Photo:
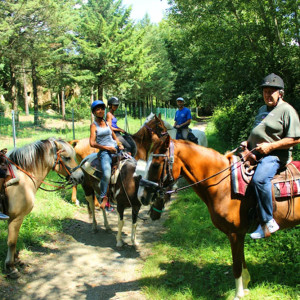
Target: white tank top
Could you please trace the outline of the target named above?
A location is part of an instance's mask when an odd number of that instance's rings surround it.
[[[106,127],[100,127],[98,123],[95,120],[94,123],[96,126],[96,142],[101,145],[104,146],[109,146],[116,147],[117,145],[116,141],[113,139],[112,135],[112,131],[105,121]]]

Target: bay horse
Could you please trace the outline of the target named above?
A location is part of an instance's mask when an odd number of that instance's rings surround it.
[[[219,230],[226,234],[230,242],[233,262],[233,271],[236,287],[235,300],[239,299],[249,292],[247,286],[250,280],[250,275],[247,269],[244,254],[244,241],[246,233],[253,229],[253,221],[248,218],[250,209],[255,208],[256,202],[253,196],[249,195],[245,196],[237,196],[232,193],[230,168],[232,155],[223,155],[212,149],[199,146],[187,141],[179,140],[171,140],[169,136],[163,136],[153,147],[153,154],[150,155],[147,166],[146,178],[141,180],[138,192],[138,197],[144,205],[148,205],[155,193],[163,191],[161,188],[167,186],[181,175],[191,184],[194,190],[207,206],[213,223]],[[293,200],[284,198],[276,202],[276,209],[274,209],[274,218],[279,225],[281,229],[295,226],[300,223],[300,197],[296,196]],[[158,197],[152,206],[150,215],[152,219],[159,219],[164,205],[164,198]],[[258,220],[255,221],[254,230],[258,225]]]
[[[21,148],[17,148],[11,151],[7,157],[8,161],[18,168],[17,174],[18,180],[11,185],[6,181],[5,193],[7,197],[7,211],[4,212],[10,217],[8,224],[8,242],[7,240],[8,250],[5,262],[5,269],[9,277],[14,278],[20,277],[16,266],[19,262],[17,258],[16,251],[17,242],[19,231],[25,216],[29,214],[33,208],[35,200],[35,195],[40,186],[50,171],[53,170],[64,176],[69,176],[72,168],[77,166],[75,159],[75,150],[66,142],[59,139],[50,138],[46,140],[40,140],[25,146]]]
[[[151,113],[146,119],[144,123],[138,132],[134,134],[128,136],[135,142],[136,146],[135,149],[131,149],[131,155],[137,160],[141,159],[146,161],[148,152],[150,148],[153,139],[152,139],[153,132],[159,132],[162,127],[165,132],[167,130],[162,123],[161,114],[157,116],[155,114]],[[77,162],[80,164],[84,158],[93,153],[97,153],[99,150],[90,146],[89,138],[84,138],[84,139],[68,141],[70,145],[71,144],[75,150]],[[77,198],[77,185],[73,185],[72,194],[71,198],[73,203],[79,206],[79,202]],[[96,197],[94,197],[94,205],[96,208],[100,208],[100,205]],[[153,137],[155,140],[155,135]]]
[[[132,136],[137,145],[137,154],[135,158],[126,159],[120,170],[120,173],[115,184],[110,183],[109,188],[109,197],[113,202],[117,203],[118,221],[118,232],[116,237],[117,243],[117,247],[121,247],[123,245],[122,236],[122,231],[124,224],[124,211],[127,207],[132,209],[132,226],[131,239],[133,246],[137,246],[136,235],[137,219],[141,204],[137,197],[137,193],[139,182],[141,176],[136,171],[138,157],[143,161],[147,159],[149,151],[153,142],[158,140],[166,131],[166,129],[163,122],[159,116],[153,115],[150,121],[146,121],[139,131]],[[95,193],[99,194],[99,180],[87,173],[81,166],[71,174],[70,179],[74,184],[81,184],[88,204],[89,213],[92,215],[93,223],[92,228],[95,233],[97,230],[97,224],[95,216],[95,209],[93,200]],[[102,210],[104,219],[104,225],[106,230],[110,230],[105,210]]]

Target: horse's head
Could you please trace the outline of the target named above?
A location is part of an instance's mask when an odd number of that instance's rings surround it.
[[[168,151],[170,144],[170,136],[166,135],[154,143],[153,152],[150,156],[147,164],[146,171],[146,175],[140,180],[138,192],[138,197],[143,205],[148,205],[154,198],[158,197],[162,197],[165,189],[172,181],[172,176],[170,168],[171,161],[169,156]]]
[[[71,170],[78,166],[75,159],[76,155],[74,148],[68,143],[62,140],[53,139],[49,139],[53,147],[54,161],[53,167],[52,169],[58,173],[64,176],[69,177],[72,172],[73,171]]]
[[[164,124],[164,122],[161,118],[161,114],[160,113],[157,117],[154,113],[153,116],[150,120],[149,115],[144,125],[151,133],[152,134],[152,138],[157,139],[166,134],[167,133],[167,129]],[[156,137],[154,136],[155,134],[156,136]]]

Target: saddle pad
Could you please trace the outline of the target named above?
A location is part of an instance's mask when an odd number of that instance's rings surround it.
[[[251,180],[251,176],[245,176],[242,171],[242,162],[238,161],[239,157],[233,155],[233,159],[231,169],[232,189],[233,193],[238,194],[244,196],[246,192],[248,185]],[[294,181],[289,180],[285,181],[281,181],[279,182],[275,180],[280,176],[282,177],[282,173],[275,176],[273,180],[276,182],[273,185],[274,193],[276,198],[284,197],[288,197],[292,195],[300,195],[300,179],[296,177]],[[300,161],[295,161],[290,164],[293,164],[300,171]],[[293,184],[293,189],[291,188]]]
[[[245,195],[248,184],[249,183],[245,181],[241,171],[241,167],[242,163],[237,156],[233,156],[232,159],[231,171],[232,187],[233,193],[241,195]]]
[[[80,167],[87,173],[91,176],[99,180],[100,180],[102,172],[101,167],[101,165],[96,153],[93,153],[89,155],[80,163]]]

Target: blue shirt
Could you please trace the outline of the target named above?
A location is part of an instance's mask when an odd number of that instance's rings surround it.
[[[184,106],[182,110],[179,110],[179,108],[176,112],[174,121],[175,120],[177,125],[180,125],[191,119],[192,119],[191,112],[189,108],[185,107]]]

